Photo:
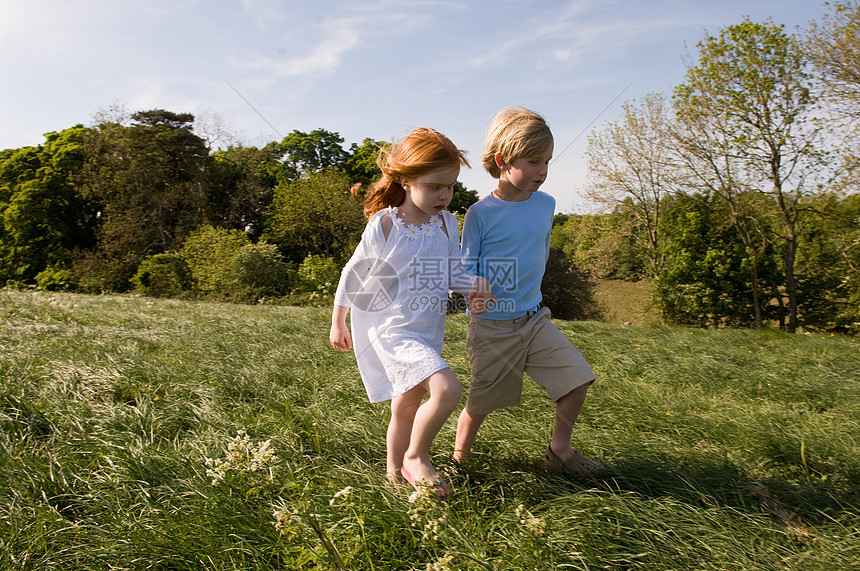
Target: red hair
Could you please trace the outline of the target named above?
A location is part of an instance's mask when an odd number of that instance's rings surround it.
[[[399,143],[384,147],[377,158],[377,164],[382,172],[382,176],[374,185],[367,199],[362,202],[365,216],[369,218],[377,212],[390,206],[399,206],[405,199],[404,181],[440,170],[470,166],[465,156],[467,152],[457,148],[452,141],[442,134],[430,128],[422,127],[412,131]]]

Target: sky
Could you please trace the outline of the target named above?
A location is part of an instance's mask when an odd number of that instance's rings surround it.
[[[139,110],[160,109],[196,115],[195,132],[217,143],[261,146],[297,130],[306,132],[321,128],[341,134],[346,148],[367,138],[390,142],[423,125],[438,129],[467,152],[473,168],[461,170],[460,181],[483,197],[495,189],[495,182],[480,166],[484,133],[495,112],[508,105],[523,105],[546,116],[557,143],[544,191],[556,198],[557,212],[587,212],[593,208],[582,193],[588,181],[585,155],[589,131],[620,119],[623,103],[635,103],[651,93],[669,93],[682,82],[689,62],[695,60],[697,42],[747,18],[757,22],[771,21],[793,32],[828,13],[823,0],[479,0],[0,0],[0,149],[42,144],[45,134],[80,124],[93,125],[96,117],[112,109]]]

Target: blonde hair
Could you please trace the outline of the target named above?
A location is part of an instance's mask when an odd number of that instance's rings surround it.
[[[536,158],[549,157],[552,153],[554,142],[553,136],[545,118],[541,115],[522,106],[510,106],[499,111],[489,125],[486,136],[482,164],[485,170],[492,176],[498,179],[501,173],[495,159],[496,153],[500,153],[503,160],[508,162],[521,158]]]
[[[364,215],[368,218],[380,210],[389,206],[399,206],[405,199],[404,181],[440,170],[470,165],[466,159],[466,151],[458,149],[451,140],[442,134],[430,128],[422,127],[414,130],[403,138],[402,142],[383,147],[376,161],[383,175],[374,185],[367,199],[363,201]]]

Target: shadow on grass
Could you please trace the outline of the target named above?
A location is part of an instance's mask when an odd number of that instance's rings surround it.
[[[751,477],[739,467],[729,463],[689,462],[670,470],[671,462],[636,460],[618,462],[602,473],[585,476],[574,476],[547,472],[542,463],[519,455],[498,458],[474,458],[462,466],[453,462],[446,467],[455,487],[490,502],[495,495],[500,499],[516,497],[518,501],[535,506],[564,496],[596,491],[617,495],[628,493],[651,499],[669,498],[697,509],[729,508],[748,513],[767,513],[778,522],[803,535],[806,526],[828,525],[846,514],[860,513],[860,487],[850,478],[829,480],[806,476],[806,482],[792,482],[779,478],[756,479]]]

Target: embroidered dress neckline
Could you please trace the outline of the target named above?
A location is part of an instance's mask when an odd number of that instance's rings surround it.
[[[406,223],[400,216],[398,207],[390,206],[388,210],[391,216],[393,226],[399,230],[403,230],[410,239],[417,239],[419,236],[432,234],[435,229],[442,230],[442,219],[440,215],[432,215],[428,221],[420,225],[410,224]]]

